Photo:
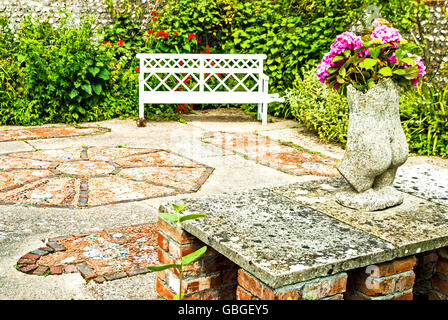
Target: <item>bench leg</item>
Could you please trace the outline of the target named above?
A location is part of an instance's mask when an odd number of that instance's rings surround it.
[[[262,112],[263,104],[259,103],[258,105],[257,114],[257,120],[262,120]]]
[[[263,103],[262,112],[262,125],[265,126],[267,125],[267,117],[268,105],[267,103]]]
[[[139,103],[139,119],[137,121],[137,126],[140,127],[144,127],[146,122],[144,116],[144,105],[143,103]]]

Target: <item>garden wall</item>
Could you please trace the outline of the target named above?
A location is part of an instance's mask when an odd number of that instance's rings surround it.
[[[38,16],[44,19],[48,18],[50,23],[57,23],[61,17],[60,10],[66,10],[74,15],[75,24],[79,23],[83,17],[89,14],[95,14],[97,18],[95,20],[95,27],[101,26],[105,26],[111,23],[111,16],[109,12],[108,7],[104,0],[0,0],[0,13],[4,12],[11,22],[13,27],[18,25],[24,16],[30,15],[34,16]],[[157,0],[135,0],[130,2],[139,4],[143,9],[142,19],[147,19]],[[112,1],[116,3],[117,1]]]
[[[448,55],[447,51],[448,45],[448,0],[431,0],[426,2],[429,6],[430,14],[428,21],[423,24],[423,33],[429,44],[428,48],[429,52],[432,57],[431,65],[428,69],[439,70],[445,64],[445,74],[440,70],[436,78],[445,83],[448,71]]]

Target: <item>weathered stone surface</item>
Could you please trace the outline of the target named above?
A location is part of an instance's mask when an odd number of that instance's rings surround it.
[[[189,203],[183,214],[202,213],[208,215],[202,219],[184,221],[183,226],[184,230],[193,235],[271,287],[275,288],[319,277],[327,276],[348,270],[381,263],[448,246],[448,206],[426,200],[403,192],[404,201],[402,205],[375,212],[366,212],[345,207],[336,202],[336,195],[351,186],[341,177],[297,183],[287,186],[221,194],[200,198],[178,200],[176,203]],[[161,206],[160,211],[172,211],[170,202]]]
[[[353,227],[367,232],[393,244],[398,247],[403,256],[409,255],[442,247],[448,245],[448,207],[417,197],[404,193],[404,200],[402,205],[375,212],[364,212],[342,206],[336,202],[336,196],[340,191],[350,187],[342,178],[333,178],[276,188],[275,191],[296,201],[303,205],[308,206],[320,212],[333,217]]]
[[[402,204],[404,199],[404,194],[398,191],[393,187],[389,186],[384,188],[376,189],[369,189],[365,192],[359,193],[353,190],[342,192],[338,194],[336,199],[338,203],[350,208],[355,208],[360,210],[369,211],[375,211],[380,210]]]
[[[426,164],[398,168],[397,177],[394,183],[394,186],[401,191],[439,203],[448,206],[448,169]]]
[[[207,213],[207,218],[185,221],[183,228],[271,287],[275,288],[323,276],[335,274],[348,269],[364,266],[381,261],[393,259],[393,246],[385,241],[297,203],[268,189],[260,189],[251,191],[217,195],[198,199],[184,199],[188,205],[185,214],[196,213]],[[165,204],[161,210],[170,210],[171,204]]]
[[[349,122],[347,134],[347,144],[344,158],[338,167],[339,171],[354,189],[346,191],[337,197],[338,202],[347,207],[363,210],[372,211],[394,206],[403,203],[403,198],[400,193],[391,190],[397,169],[407,160],[409,150],[404,132],[401,125],[399,114],[400,88],[391,79],[380,81],[364,93],[350,85],[347,89],[347,98],[349,106]]]

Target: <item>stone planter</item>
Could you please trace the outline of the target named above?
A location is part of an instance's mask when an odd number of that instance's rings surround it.
[[[353,189],[347,192],[340,193],[337,198],[338,203],[352,208],[370,211],[379,210],[401,204],[404,196],[392,186],[398,167],[405,163],[409,151],[405,135],[400,122],[399,109],[400,87],[388,78],[371,87],[365,94],[351,86],[347,87],[347,95],[350,113],[349,118],[348,133],[346,150],[343,160],[337,168]]]

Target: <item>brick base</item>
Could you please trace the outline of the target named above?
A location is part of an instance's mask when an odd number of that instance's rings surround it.
[[[346,289],[347,279],[347,273],[342,273],[328,277],[314,279],[309,281],[299,283],[275,289],[270,287],[243,269],[238,269],[238,286],[236,296],[237,300],[285,300],[289,299],[300,300],[313,300],[317,299],[328,300],[342,300]]]
[[[425,252],[417,255],[417,263],[414,269],[416,276],[413,291],[413,300],[427,300],[432,288],[432,280],[435,271],[436,265],[438,259],[438,255],[436,250],[433,251]]]
[[[415,256],[408,257],[362,268],[353,270],[349,272],[348,280],[349,284],[347,291],[344,297],[348,300],[413,300],[413,287],[415,279],[415,275],[413,269],[417,261]]]
[[[206,252],[199,260],[184,268],[183,281],[183,293],[185,299],[196,300],[305,300],[409,300],[418,299],[441,300],[448,300],[448,247],[433,251],[422,253],[417,256],[412,256],[337,274],[332,276],[318,278],[274,289],[261,281],[247,271],[241,268],[209,246]],[[174,224],[159,217],[158,226],[158,258],[161,264],[170,264],[179,263],[182,257],[199,249],[205,244],[192,235],[179,228]],[[179,273],[177,269],[170,269],[157,273],[156,288],[159,298],[166,299],[172,299],[179,291]]]
[[[438,250],[438,257],[435,268],[433,277],[432,278],[432,287],[428,295],[428,300],[448,300],[448,247],[446,247]]]
[[[237,276],[237,266],[232,262],[211,248],[209,246],[206,253],[198,260],[184,268],[183,280],[182,283],[184,299],[197,300],[233,300],[236,298]],[[197,250],[206,245],[190,234],[176,227],[176,225],[159,218],[158,225],[158,258],[161,264],[168,264],[179,263],[182,257]],[[172,299],[174,295],[179,293],[179,283],[180,275],[177,269],[169,269],[157,273],[156,284],[156,290],[160,298],[165,299]]]

